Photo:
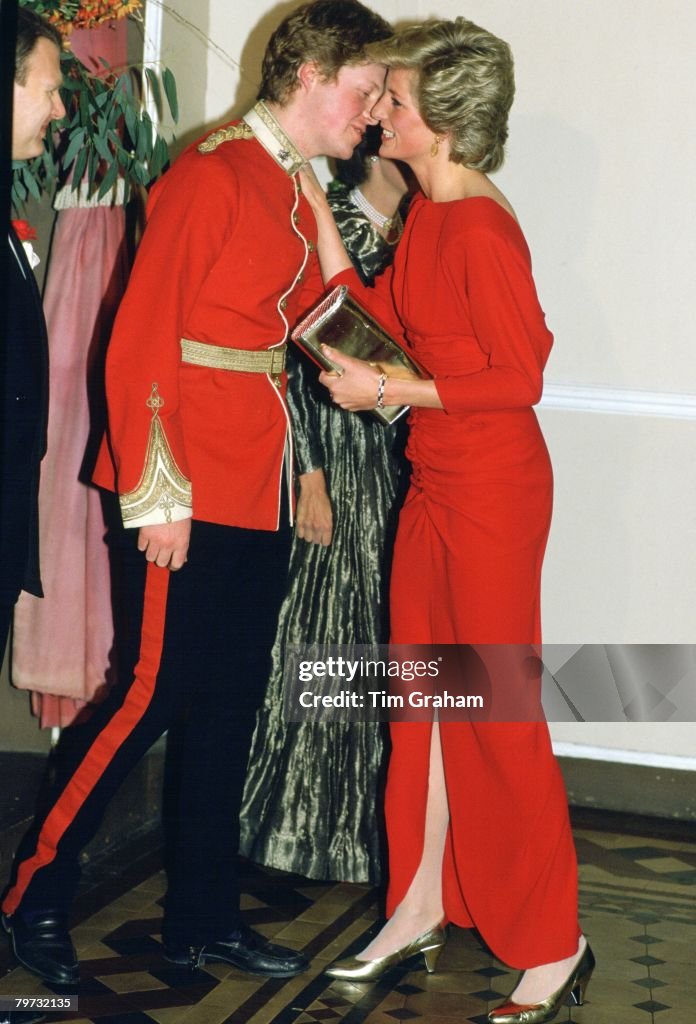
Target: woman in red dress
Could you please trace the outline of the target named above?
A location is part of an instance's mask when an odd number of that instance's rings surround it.
[[[420,183],[393,266],[371,290],[362,288],[345,255],[323,196],[307,172],[304,186],[319,222],[319,253],[326,282],[349,284],[359,299],[412,349],[434,379],[404,379],[379,373],[381,368],[331,352],[344,375],[321,374],[337,404],[352,411],[402,403],[412,407],[408,453],[413,468],[410,492],[400,516],[391,581],[391,630],[393,643],[521,645],[540,643],[540,574],[551,514],[553,473],[533,407],[542,394],[542,373],[552,342],[535,291],[528,248],[510,203],[486,175],[501,165],[514,86],[512,58],[506,43],[460,17],[455,22],[431,21],[406,30],[374,49],[374,58],[388,66],[386,91],[372,112],[383,128],[381,155],[407,162]],[[372,980],[404,958],[422,952],[431,971],[444,942],[443,921],[476,928],[497,957],[524,972],[508,1003],[488,1014],[492,1024],[551,1021],[569,995],[579,1003],[595,962],[577,921],[577,870],[563,784],[544,722],[472,722],[394,723],[386,802],[390,857],[388,922],[359,956],[333,965],[327,973],[341,979]]]

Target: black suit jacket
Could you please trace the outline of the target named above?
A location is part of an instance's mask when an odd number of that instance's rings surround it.
[[[45,453],[48,403],[48,344],[41,298],[32,269],[29,265],[22,245],[11,226],[6,241],[5,307],[0,325],[0,383],[2,404],[0,408],[0,602],[13,604],[22,589],[42,597],[39,569],[38,530],[38,494],[40,461]]]

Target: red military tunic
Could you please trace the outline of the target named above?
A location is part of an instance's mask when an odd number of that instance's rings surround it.
[[[125,526],[138,526],[192,517],[221,525],[277,530],[284,460],[289,474],[291,450],[289,420],[284,398],[285,378],[267,373],[237,371],[182,362],[181,338],[220,347],[259,351],[280,345],[299,316],[323,291],[315,250],[316,224],[295,176],[303,159],[261,102],[240,122],[222,129],[185,151],[154,189],[148,203],[148,222],[108,349],[106,375],[109,431],[95,468],[95,482],[119,493]]]
[[[222,129],[205,141],[204,152],[190,148],[152,193],[148,222],[127,294],[118,316],[107,360],[109,438],[102,450],[95,480],[118,490],[125,525],[134,527],[192,517],[191,558],[179,573],[149,562],[136,550],[134,531],[126,538],[113,531],[123,615],[117,639],[117,659],[121,681],[80,731],[80,743],[65,752],[59,779],[18,851],[13,881],[3,899],[3,912],[56,910],[67,914],[79,879],[79,852],[94,834],[109,799],[144,752],[176,722],[179,774],[167,809],[186,826],[177,830],[169,868],[162,941],[176,951],[220,941],[239,927],[239,886],[233,853],[251,737],[268,676],[270,650],[285,582],[291,530],[278,527],[284,453],[290,456],[289,429],[280,376],[275,377],[267,350],[283,343],[290,324],[322,287],[311,242],[316,223],[293,178],[303,159],[261,104],[241,124]]]

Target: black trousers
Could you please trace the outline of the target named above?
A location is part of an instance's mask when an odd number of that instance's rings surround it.
[[[175,791],[169,793],[166,806],[171,843],[163,937],[171,945],[203,944],[222,937],[239,923],[239,891],[236,871],[240,806],[256,712],[264,696],[279,605],[285,592],[291,530],[285,525],[278,533],[240,529],[193,521],[187,565],[174,573],[147,564],[136,548],[136,531],[121,531],[122,569],[119,589],[125,605],[125,627],[120,650],[120,683],[86,723],[66,729],[55,753],[52,779],[42,799],[36,819],[19,846],[10,887],[3,900],[3,912],[69,908],[79,882],[79,853],[99,828],[107,802],[136,762],[165,731],[172,728],[176,738]]]
[[[0,668],[3,664],[14,608],[14,602],[4,601],[0,601]]]

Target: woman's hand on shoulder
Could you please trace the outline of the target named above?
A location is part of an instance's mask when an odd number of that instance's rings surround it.
[[[315,217],[317,228],[317,241],[319,261],[324,282],[328,281],[336,274],[352,266],[334,219],[325,194],[311,165],[307,163],[300,169],[299,175],[302,191]]]
[[[299,179],[302,192],[306,198],[316,217],[327,215],[333,219],[326,195],[321,185],[311,164],[308,162],[301,167],[299,174]]]

